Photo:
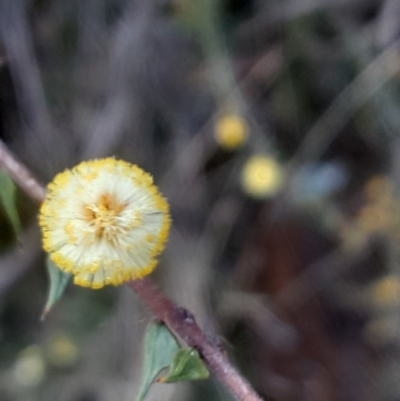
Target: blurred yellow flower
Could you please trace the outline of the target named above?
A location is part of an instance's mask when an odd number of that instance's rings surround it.
[[[241,181],[243,189],[246,193],[252,197],[261,199],[275,195],[280,189],[282,187],[284,176],[283,170],[276,160],[270,157],[261,155],[255,155],[249,159],[243,167]]]
[[[100,288],[107,284],[118,285],[127,281],[141,278],[153,271],[157,263],[156,257],[162,250],[167,239],[170,225],[169,207],[167,201],[161,196],[150,175],[137,166],[112,158],[106,158],[79,163],[75,168],[59,173],[48,186],[48,192],[45,200],[41,206],[39,220],[43,236],[43,247],[49,254],[51,259],[60,269],[73,274],[75,284],[95,288]]]
[[[59,334],[54,336],[51,340],[48,345],[47,351],[47,355],[49,362],[54,366],[61,367],[66,367],[70,366],[76,362],[79,355],[79,351],[76,345],[71,338],[63,334]]]
[[[248,126],[245,120],[239,116],[231,114],[233,115],[226,115],[218,119],[215,125],[214,133],[215,139],[220,146],[224,149],[229,150],[233,150],[239,147],[246,141],[248,134]]]
[[[388,177],[382,176],[374,176],[367,181],[364,190],[364,196],[366,200],[366,204],[359,210],[354,220],[345,222],[342,233],[342,235],[345,246],[358,246],[366,242],[372,235],[389,236],[398,242],[400,241],[400,204],[399,199],[395,194],[393,182]]]
[[[13,377],[18,386],[27,387],[35,387],[39,385],[45,379],[46,373],[46,369],[44,360],[40,348],[37,346],[33,345],[26,348],[20,352],[14,366],[13,373]]]
[[[375,302],[380,305],[389,305],[398,304],[400,301],[400,279],[393,275],[379,279],[372,287],[372,297]]]

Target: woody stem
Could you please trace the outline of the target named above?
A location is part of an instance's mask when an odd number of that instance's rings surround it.
[[[197,324],[192,314],[184,308],[178,306],[161,292],[148,278],[132,281],[127,284],[147,306],[157,318],[162,321],[187,344],[197,350],[208,367],[219,381],[226,387],[237,400],[242,401],[263,401],[249,384],[230,363],[225,355],[218,346],[200,328]]]

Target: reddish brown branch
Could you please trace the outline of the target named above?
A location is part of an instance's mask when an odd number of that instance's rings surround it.
[[[262,400],[247,382],[230,363],[224,354],[219,348],[198,326],[192,314],[185,309],[177,306],[158,289],[147,277],[143,279],[129,282],[128,285],[148,307],[156,317],[162,321],[186,343],[197,350],[209,368],[221,383],[234,395],[237,400],[244,401],[260,401]]]
[[[149,278],[140,280],[132,281],[127,284],[148,307],[156,317],[162,321],[186,343],[191,347],[195,348],[200,354],[208,367],[222,384],[240,401],[262,401],[249,384],[230,363],[226,357],[221,351],[199,327],[196,322],[192,314],[185,309],[176,305],[167,297],[151,282]],[[37,181],[26,167],[15,159],[4,144],[0,140],[0,168],[7,172],[20,188],[26,192],[29,196],[40,203],[44,200],[46,192],[45,188]]]
[[[46,191],[44,187],[36,180],[30,172],[23,164],[16,160],[14,156],[10,152],[2,141],[0,141],[0,169],[4,170],[13,180],[17,185],[33,199],[41,203],[44,199]]]

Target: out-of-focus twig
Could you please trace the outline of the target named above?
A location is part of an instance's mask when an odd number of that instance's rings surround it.
[[[299,148],[287,167],[285,188],[275,203],[275,212],[270,214],[276,219],[284,210],[285,205],[290,196],[290,191],[300,166],[305,162],[312,163],[318,160],[358,109],[368,102],[383,86],[397,75],[400,71],[399,63],[400,57],[400,39],[393,43],[393,44],[383,51],[359,73],[355,79],[348,85],[342,91],[316,122],[307,133]]]
[[[400,3],[396,0],[386,0],[383,5],[381,9],[380,14],[378,18],[377,29],[377,37],[376,41],[379,47],[383,49],[396,39],[399,33],[399,27],[398,22],[400,15]]]
[[[0,2],[0,37],[4,44],[7,61],[13,80],[20,109],[28,128],[35,134],[48,134],[52,132],[53,128],[46,104],[44,92],[39,70],[33,50],[33,46],[30,34],[27,25],[27,19],[24,13],[23,2],[10,0],[4,0]]]
[[[303,161],[311,162],[319,158],[322,153],[326,150],[342,127],[346,124],[356,111],[375,95],[377,91],[400,71],[399,62],[400,56],[399,49],[400,41],[398,40],[385,50],[370,63],[365,68],[340,94],[321,116],[307,134],[302,143],[300,148],[291,163],[295,171]]]
[[[305,0],[301,1],[297,0],[292,0],[283,2],[279,1],[261,2],[258,10],[254,17],[243,23],[238,34],[243,37],[247,36],[254,37],[258,34],[259,35],[263,30],[275,25],[283,24],[313,13],[323,9],[335,9],[354,8],[359,7],[366,3],[371,3],[371,0]]]
[[[151,22],[156,4],[150,1],[139,7],[137,2],[133,2],[128,6],[124,20],[120,23],[114,39],[110,57],[111,61],[109,81],[110,93],[104,106],[99,112],[95,119],[94,126],[83,145],[82,158],[101,157],[112,153],[121,141],[128,120],[132,115],[139,102],[135,94],[137,90],[132,88],[132,77],[138,79],[142,65],[138,62],[131,63],[133,55],[136,61],[142,59],[146,51],[146,38],[151,26]]]

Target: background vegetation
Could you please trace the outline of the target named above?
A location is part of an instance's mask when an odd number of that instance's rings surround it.
[[[400,396],[400,279],[399,275],[400,207],[398,195],[400,174],[399,56],[400,4],[395,0],[17,0],[0,0],[0,138],[45,183],[59,171],[84,159],[112,155],[136,163],[152,173],[171,205],[174,224],[170,239],[154,278],[178,302],[192,311],[201,325],[226,349],[265,400],[287,401],[296,400],[398,400]],[[0,210],[0,399],[6,401],[125,401],[136,397],[141,371],[143,331],[150,316],[126,287],[94,291],[72,286],[44,323],[39,320],[47,292],[47,281],[36,218],[38,207],[21,192],[16,193],[23,228],[17,240],[4,210]],[[221,400],[230,398],[212,379],[197,383],[153,386],[148,400]],[[259,156],[268,163],[249,171],[248,162]]]

